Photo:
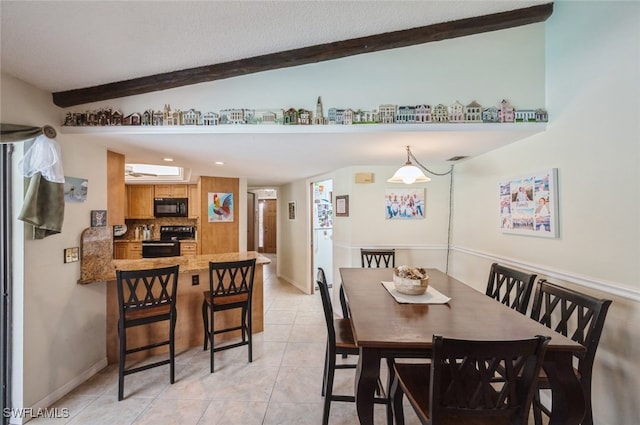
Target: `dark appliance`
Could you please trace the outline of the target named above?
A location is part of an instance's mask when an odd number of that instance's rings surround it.
[[[146,240],[142,241],[142,258],[154,258],[163,257],[180,256],[180,243],[177,241]]]
[[[146,240],[142,242],[142,258],[153,258],[175,256],[180,256],[180,240],[186,240],[195,239],[195,226],[160,226],[160,240]]]
[[[160,226],[160,239],[163,241],[175,241],[184,240],[195,239],[195,226],[174,226],[169,225],[165,226]]]
[[[161,217],[188,217],[188,198],[154,198],[154,215],[156,218]]]

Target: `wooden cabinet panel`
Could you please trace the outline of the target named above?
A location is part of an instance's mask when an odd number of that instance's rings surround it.
[[[154,218],[154,213],[153,209],[154,203],[154,185],[127,185],[127,195],[128,213],[127,218],[134,219],[145,219]]]
[[[131,242],[126,244],[127,246],[127,259],[141,259],[142,257],[142,243],[140,242]]]
[[[124,243],[114,242],[114,251],[113,249],[114,255],[114,259],[126,259],[126,243]]]
[[[142,259],[142,242],[114,242],[114,259]]]
[[[125,184],[124,177],[125,159],[124,155],[107,150],[107,225],[111,226],[124,224],[125,214]]]
[[[195,242],[181,242],[180,245],[180,255],[197,255],[197,243]]]
[[[196,218],[196,219],[200,217],[200,204],[201,206],[200,197],[200,193],[198,189],[198,186],[194,184],[195,185],[188,185],[189,190],[188,203],[189,201],[188,208],[188,217],[191,218]]]
[[[234,219],[230,222],[208,222],[206,218],[206,194],[211,193],[232,193],[234,198],[234,202],[238,202],[239,196],[239,179],[235,178],[211,177],[201,176],[198,185],[202,194],[201,201],[205,204],[200,206],[203,214],[200,220],[198,231],[198,238],[200,254],[216,254],[239,251],[239,208],[234,207]]]
[[[163,185],[155,185],[155,197],[160,198],[187,198],[189,195],[189,189],[188,185],[179,185],[165,184]]]

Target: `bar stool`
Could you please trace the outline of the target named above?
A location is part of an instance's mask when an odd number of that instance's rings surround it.
[[[209,290],[203,293],[202,313],[204,328],[204,351],[210,343],[210,372],[214,373],[214,352],[242,346],[248,344],[248,361],[252,363],[252,293],[256,259],[227,262],[209,262]],[[214,312],[219,311],[232,310],[240,308],[240,323],[228,325],[216,330],[214,322]],[[214,335],[234,331],[241,331],[241,341],[222,345],[214,348]]]
[[[175,328],[177,316],[176,306],[176,299],[179,265],[162,268],[126,271],[116,270],[116,275],[119,311],[118,331],[119,343],[119,374],[118,401],[124,399],[124,376],[167,364],[170,364],[170,384],[175,382]],[[167,339],[132,348],[127,348],[127,329],[164,321],[168,322],[168,335]],[[169,345],[169,358],[129,369],[125,368],[125,361],[127,355],[159,347]]]

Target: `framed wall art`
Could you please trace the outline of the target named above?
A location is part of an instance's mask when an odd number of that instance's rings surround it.
[[[75,177],[65,176],[64,189],[64,198],[65,202],[85,202],[87,197],[88,189],[88,179]]]
[[[65,248],[64,251],[64,263],[76,262],[79,261],[79,247],[73,247],[71,248]]]
[[[336,204],[335,215],[338,217],[348,217],[349,215],[349,196],[347,195],[339,195],[341,196],[336,196]]]
[[[91,227],[99,227],[106,226],[107,222],[107,211],[105,210],[91,210]]]
[[[292,201],[288,202],[288,219],[291,220],[295,220],[296,218],[296,203],[295,201]]]
[[[208,222],[234,222],[234,210],[233,193],[208,193]]]
[[[386,219],[402,220],[403,219],[424,219],[425,215],[425,188],[405,189],[393,189],[386,189],[385,194],[385,215]]]
[[[499,225],[503,233],[517,234],[552,238],[559,237],[558,217],[557,169],[553,168],[516,177],[503,179],[499,184]]]

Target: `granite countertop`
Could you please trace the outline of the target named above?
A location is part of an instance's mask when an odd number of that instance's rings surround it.
[[[96,275],[84,279],[78,282],[84,284],[96,282],[112,281],[115,280],[115,270],[127,270],[146,269],[166,267],[179,264],[181,273],[190,273],[208,270],[210,261],[235,261],[256,258],[256,264],[269,264],[271,261],[257,252],[253,251],[247,252],[239,252],[216,254],[209,254],[189,256],[169,257],[134,259],[125,259],[111,260],[113,274],[112,272],[107,275]]]

